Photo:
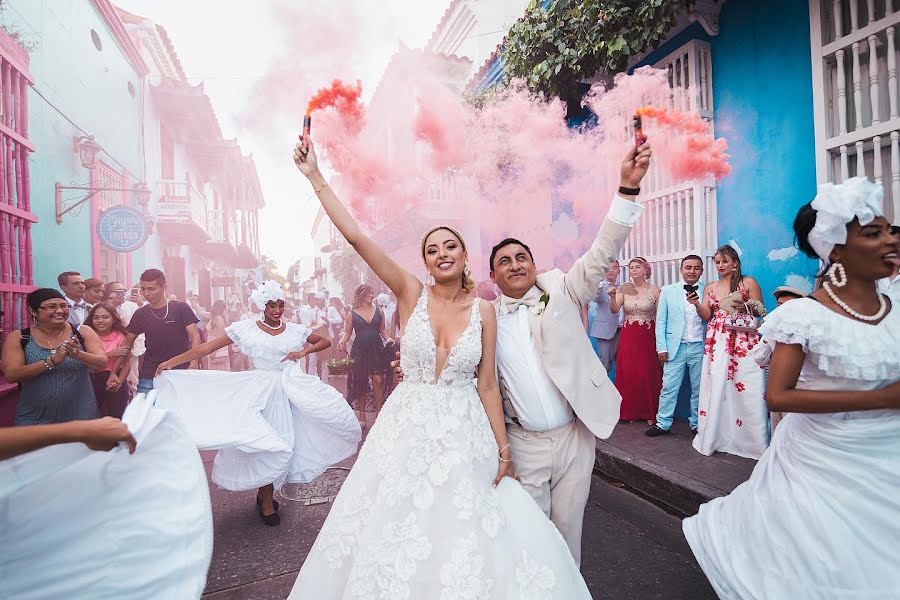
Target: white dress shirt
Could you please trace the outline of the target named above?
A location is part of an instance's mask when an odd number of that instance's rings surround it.
[[[685,325],[681,341],[690,343],[703,341],[704,337],[702,320],[698,314],[695,306],[686,300],[687,293],[682,294],[684,309]],[[699,290],[700,282],[696,284]],[[682,284],[687,285],[683,280]]]
[[[69,322],[76,329],[85,323],[89,312],[92,307],[83,300],[77,303],[66,295],[65,298],[70,307]]]
[[[498,321],[497,344],[497,366],[499,376],[503,383],[521,426],[525,429],[535,431],[548,431],[570,423],[574,418],[574,412],[565,398],[547,374],[532,336],[529,318],[529,307],[522,305],[513,313],[507,313],[502,307]]]
[[[333,306],[329,306],[327,314],[329,323],[333,326],[339,325],[343,324],[344,320],[339,311]]]

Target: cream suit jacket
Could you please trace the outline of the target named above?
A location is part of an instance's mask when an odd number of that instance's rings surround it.
[[[543,365],[550,378],[564,396],[579,419],[600,439],[608,438],[618,422],[621,397],[593,349],[583,325],[582,310],[593,298],[612,261],[619,253],[632,228],[606,218],[590,250],[575,263],[567,273],[555,269],[537,276],[536,286],[550,298],[541,315],[529,314],[532,335],[539,350]],[[515,414],[509,401],[506,386],[500,381],[504,407],[507,415]],[[501,300],[497,298],[494,304],[499,313]]]

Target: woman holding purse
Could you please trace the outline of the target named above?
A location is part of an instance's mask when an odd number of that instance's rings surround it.
[[[764,398],[764,371],[756,362],[750,352],[761,342],[756,326],[759,317],[764,315],[761,290],[755,279],[742,273],[740,257],[732,246],[724,245],[717,250],[714,259],[719,276],[718,281],[706,285],[702,303],[697,306],[697,311],[703,321],[708,321],[700,386],[698,432],[693,441],[694,449],[707,456],[718,451],[758,460],[768,446],[770,437],[767,407]]]

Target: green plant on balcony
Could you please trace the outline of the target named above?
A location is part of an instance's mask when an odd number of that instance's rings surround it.
[[[676,23],[678,17],[691,9],[695,0],[557,0],[544,9],[540,0],[532,0],[526,13],[510,29],[502,50],[505,72],[505,82],[520,78],[531,91],[567,101],[571,110],[577,109],[585,88],[583,82],[592,78],[599,72],[616,73],[625,69],[630,57],[657,46]]]

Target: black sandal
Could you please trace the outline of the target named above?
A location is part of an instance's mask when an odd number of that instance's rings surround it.
[[[269,515],[264,515],[262,511],[262,502],[259,496],[257,494],[256,501],[257,507],[259,511],[259,515],[265,525],[270,526],[276,526],[280,524],[280,516],[278,515],[279,505],[277,501],[273,500],[273,505],[275,512]]]
[[[260,507],[259,515],[265,525],[270,526],[276,526],[280,524],[280,518],[279,513],[275,512],[269,515],[264,515]]]

